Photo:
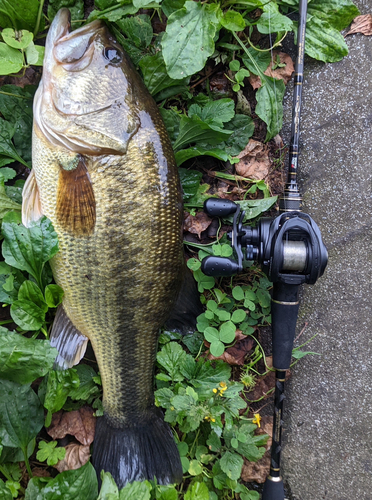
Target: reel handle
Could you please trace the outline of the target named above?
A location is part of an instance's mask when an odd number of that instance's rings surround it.
[[[205,213],[211,217],[225,217],[232,214],[236,212],[237,208],[237,204],[230,200],[225,199],[213,198],[208,198],[204,203],[203,209]]]
[[[226,257],[213,256],[209,256],[203,259],[201,267],[202,272],[208,276],[231,276],[238,273],[239,269],[239,266],[237,262],[233,260]]]

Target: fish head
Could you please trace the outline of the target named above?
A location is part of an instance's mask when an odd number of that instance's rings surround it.
[[[139,79],[127,55],[103,23],[97,20],[71,32],[70,13],[68,9],[62,8],[55,16],[47,36],[42,80],[35,96],[34,106],[35,128],[54,146],[64,148],[77,153],[91,155],[114,154],[122,154],[126,152],[129,140],[136,132],[140,125],[139,113],[142,106],[140,97],[136,89]],[[140,88],[144,85],[139,81]]]

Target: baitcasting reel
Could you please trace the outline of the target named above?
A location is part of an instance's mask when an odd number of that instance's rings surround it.
[[[319,228],[310,216],[299,211],[292,211],[286,212],[275,218],[262,218],[255,229],[249,226],[243,226],[244,212],[238,204],[228,200],[209,198],[204,204],[204,211],[211,217],[225,217],[234,214],[233,227],[228,237],[232,244],[236,260],[215,256],[209,256],[203,259],[202,268],[203,273],[210,276],[231,276],[243,270],[243,262],[255,260],[261,265],[262,269],[273,283],[281,282],[290,285],[299,285],[303,283],[314,284],[323,273],[327,263],[328,254],[322,240]]]

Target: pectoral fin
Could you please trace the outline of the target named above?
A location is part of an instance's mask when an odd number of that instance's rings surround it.
[[[57,197],[57,219],[63,229],[75,236],[88,236],[92,234],[94,230],[96,219],[96,206],[94,193],[92,183],[83,157],[80,158],[76,168],[67,170],[61,165],[59,177]]]
[[[73,324],[67,315],[62,305],[60,305],[57,312],[53,325],[50,339],[51,345],[57,349],[59,353],[54,364],[54,368],[63,370],[70,368],[79,363],[79,362],[84,355],[86,350],[88,339],[85,335],[81,334]]]
[[[23,195],[22,210],[22,222],[24,226],[29,227],[31,222],[39,220],[43,215],[41,204],[39,191],[34,170],[32,170],[26,181],[23,190],[22,197]]]

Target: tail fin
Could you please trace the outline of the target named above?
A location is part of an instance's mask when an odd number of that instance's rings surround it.
[[[178,450],[169,426],[164,421],[163,415],[160,409],[154,407],[149,417],[142,421],[136,421],[125,427],[114,427],[106,416],[98,418],[93,446],[92,462],[95,468],[99,482],[101,469],[111,473],[120,490],[126,484],[134,481],[151,480],[156,477],[158,483],[163,484],[179,483],[182,479],[182,467]]]

